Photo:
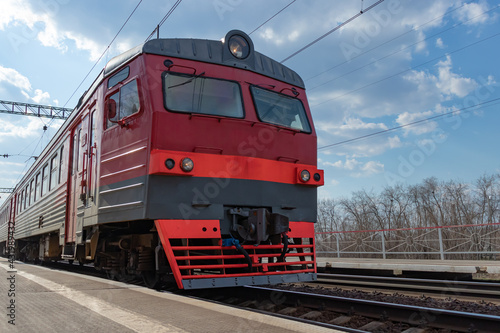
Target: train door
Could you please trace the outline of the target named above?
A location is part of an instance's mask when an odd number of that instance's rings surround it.
[[[68,212],[68,217],[66,222],[65,231],[65,243],[71,243],[75,242],[76,238],[76,230],[75,226],[76,222],[76,208],[78,204],[78,191],[77,180],[78,176],[79,154],[79,144],[81,132],[81,122],[75,129],[72,134],[71,145],[71,153],[69,167],[70,176],[69,189]]]
[[[90,212],[91,216],[96,214],[96,199],[97,177],[97,167],[98,151],[96,136],[96,110],[93,110],[90,115],[89,132],[89,139],[87,161],[88,168],[87,173],[87,180],[88,186],[86,207],[91,208]]]
[[[76,243],[81,243],[83,224],[83,216],[85,204],[86,186],[87,177],[86,168],[87,164],[86,161],[88,153],[87,148],[87,144],[88,116],[85,116],[82,121],[75,128],[72,133],[69,169],[70,174],[69,183],[68,212],[65,227],[65,247],[64,256],[70,256],[74,257],[76,248]]]
[[[75,232],[76,238],[76,243],[79,244],[83,242],[83,220],[85,212],[84,210],[87,205],[88,199],[88,178],[89,156],[89,137],[88,133],[89,125],[89,115],[87,114],[82,119],[78,142],[79,150],[77,159],[78,159],[76,174],[76,185],[77,193],[75,193],[76,219],[76,228]]]

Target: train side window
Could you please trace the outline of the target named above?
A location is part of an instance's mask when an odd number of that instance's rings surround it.
[[[109,78],[108,83],[108,89],[109,89],[115,86],[119,83],[123,81],[128,78],[130,71],[130,69],[127,65],[127,67],[123,69],[116,74]]]
[[[138,91],[136,79],[124,85],[120,90],[120,103],[119,107],[120,113],[120,120],[135,113],[138,111],[140,106],[139,101]]]
[[[109,128],[117,124],[118,118],[119,120],[119,115],[117,111],[113,117],[108,113],[107,116],[107,128]],[[111,101],[114,101],[114,105],[116,106],[116,110],[118,110],[119,102],[119,92],[117,92],[109,97],[107,102],[107,106]]]
[[[30,205],[34,203],[35,201],[35,195],[34,197],[35,189],[35,179],[32,179],[30,183]]]
[[[43,196],[48,191],[49,179],[49,168],[47,163],[43,168],[42,171],[42,181],[41,192],[41,196]]]
[[[24,190],[25,194],[25,198],[24,207],[25,209],[29,207],[29,183]]]
[[[37,200],[40,193],[41,179],[41,174],[40,172],[36,175],[35,180],[35,184],[34,197],[34,201],[36,201]]]
[[[133,114],[138,112],[140,108],[140,101],[138,91],[137,81],[134,80],[122,86],[119,91],[110,96],[107,100],[106,105],[107,105],[106,109],[108,113],[107,118],[107,129],[117,124],[122,120],[127,117]],[[110,113],[110,105],[114,105],[112,106],[113,112]]]
[[[60,158],[59,163],[58,181],[58,184],[61,183],[63,164],[64,166],[63,154],[64,150],[64,146],[62,146],[60,150],[59,157]]]
[[[57,178],[58,170],[58,162],[59,162],[58,158],[58,154],[57,153],[52,157],[51,162],[50,170],[49,190],[52,190],[58,183],[58,176]]]
[[[20,203],[19,212],[22,212],[23,211],[24,197],[24,192],[25,191],[21,190],[20,195]]]

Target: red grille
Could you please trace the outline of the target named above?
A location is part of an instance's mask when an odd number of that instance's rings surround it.
[[[314,242],[314,224],[305,222],[290,222],[288,253],[285,256],[284,262],[277,262],[283,251],[283,244],[277,245],[241,245],[248,254],[252,263],[250,272],[247,258],[234,246],[223,247],[220,233],[218,220],[157,220],[156,225],[165,251],[178,286],[182,289],[182,280],[191,279],[274,275],[302,273],[316,273]]]

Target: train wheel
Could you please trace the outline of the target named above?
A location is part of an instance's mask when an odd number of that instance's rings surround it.
[[[107,270],[106,273],[107,278],[111,280],[116,281],[118,280],[118,274],[117,276],[116,272]]]
[[[155,289],[159,288],[161,285],[161,276],[155,271],[143,271],[142,274],[143,281],[144,283],[148,288]]]

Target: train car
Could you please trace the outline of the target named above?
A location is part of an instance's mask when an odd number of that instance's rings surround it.
[[[303,82],[297,73],[255,50],[251,38],[241,31],[232,30],[220,41],[193,39],[153,39],[110,60],[89,89],[81,98],[77,107],[18,185],[1,209],[9,211],[2,224],[15,224],[15,252],[19,259],[42,261],[63,259],[93,264],[96,269],[105,271],[110,277],[128,280],[141,277],[148,286],[155,287],[165,283],[175,283],[179,289],[189,289],[309,281],[316,280],[314,225],[316,220],[317,188],[323,184],[323,171],[317,168],[316,136]],[[4,247],[8,239],[0,239]]]

